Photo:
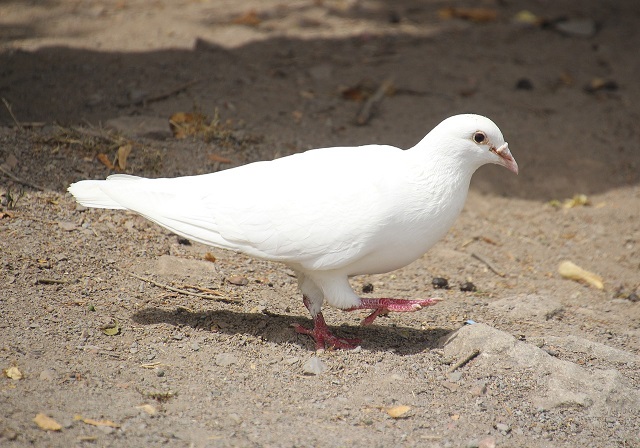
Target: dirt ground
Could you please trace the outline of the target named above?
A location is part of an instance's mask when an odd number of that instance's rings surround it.
[[[640,447],[640,155],[639,140],[640,4],[636,1],[376,1],[50,0],[0,3],[0,306],[0,445],[4,447],[135,446],[245,447],[386,446],[463,447]],[[106,177],[118,151],[130,150],[123,172],[155,177],[203,173],[325,146],[382,143],[408,148],[445,117],[465,111],[487,115],[499,125],[521,169],[518,177],[497,166],[482,167],[475,175],[465,210],[447,237],[421,259],[394,273],[353,278],[357,290],[368,296],[413,298],[435,296],[446,300],[419,313],[390,315],[368,328],[358,326],[363,315],[327,309],[324,315],[337,334],[364,339],[359,350],[314,352],[312,340],[293,331],[291,323],[311,323],[291,273],[282,266],[183,241],[134,214],[79,208],[65,190],[75,180]],[[174,138],[168,118],[181,111],[208,116],[194,135]],[[604,289],[560,277],[557,266],[566,259],[602,277]],[[364,103],[386,79],[391,86],[361,126],[355,123]],[[434,289],[433,277],[448,278],[451,289]],[[473,282],[477,291],[460,291],[464,282]]]

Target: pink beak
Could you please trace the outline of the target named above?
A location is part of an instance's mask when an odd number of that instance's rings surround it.
[[[503,166],[517,175],[518,173],[518,167],[517,163],[510,152],[509,148],[506,142],[498,148],[491,148],[491,151],[498,155],[500,159],[498,161],[494,162]]]

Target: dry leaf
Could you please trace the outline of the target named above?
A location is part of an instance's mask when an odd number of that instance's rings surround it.
[[[563,208],[571,208],[575,207],[580,206],[590,205],[590,202],[587,196],[583,194],[578,194],[573,196],[573,198],[565,200],[563,206]]]
[[[150,415],[154,415],[157,414],[157,409],[151,405],[149,404],[146,404],[138,406],[135,408],[143,410],[145,412]]]
[[[175,138],[181,139],[199,132],[204,126],[207,117],[200,113],[193,113],[177,112],[172,115],[169,121],[171,130]]]
[[[73,420],[81,421],[87,424],[95,426],[105,426],[114,428],[118,428],[121,426],[109,420],[98,420],[87,418],[83,418],[83,417],[79,415],[75,415]]]
[[[357,83],[356,85],[341,90],[341,94],[344,99],[352,101],[360,102],[365,100],[371,96],[375,92],[377,88],[376,84],[372,79],[365,78]]]
[[[586,283],[598,289],[604,289],[603,278],[594,273],[584,270],[570,261],[564,261],[559,265],[558,272],[562,277],[585,283]]]
[[[233,19],[232,23],[235,24],[251,26],[255,26],[259,25],[262,21],[257,12],[252,9]]]
[[[3,371],[5,376],[8,378],[15,380],[19,380],[23,378],[23,374],[22,373],[16,366],[13,366],[8,368]]]
[[[116,158],[119,170],[126,170],[126,161],[128,157],[132,150],[132,145],[129,143],[119,147],[117,153]]]
[[[522,10],[517,13],[513,18],[514,22],[525,25],[539,26],[545,21],[540,18],[533,13],[527,10]]]
[[[441,18],[446,19],[457,18],[470,21],[477,23],[483,23],[492,22],[497,19],[497,11],[492,9],[482,8],[446,7],[439,10],[438,13]]]
[[[559,77],[559,81],[562,85],[567,86],[571,86],[575,84],[575,80],[573,76],[568,72],[567,71],[563,71],[560,75]]]
[[[208,252],[207,252],[204,257],[204,260],[211,262],[216,262],[216,258],[212,253]]]
[[[216,154],[209,154],[208,157],[210,161],[221,163],[228,164],[232,163],[232,160],[228,158],[220,156]]]
[[[601,90],[610,91],[614,91],[618,89],[618,85],[616,81],[612,80],[607,80],[600,78],[595,78],[590,81],[588,85],[584,87],[584,90],[589,93],[594,93]]]
[[[303,116],[303,112],[302,112],[298,110],[294,110],[291,114],[293,119],[295,123],[298,123],[302,120]]]
[[[102,332],[106,335],[109,336],[114,336],[120,334],[121,330],[121,328],[117,322],[113,322],[101,327]]]
[[[411,409],[411,407],[404,405],[400,405],[389,408],[387,408],[386,411],[389,416],[396,419],[406,417],[406,415]]]
[[[40,413],[39,412],[33,420],[41,429],[49,431],[59,431],[63,428],[58,422],[44,414]]]
[[[98,160],[104,165],[111,170],[115,168],[111,161],[109,159],[107,155],[103,153],[99,153],[97,156]]]

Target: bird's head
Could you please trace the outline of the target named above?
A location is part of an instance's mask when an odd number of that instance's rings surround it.
[[[472,161],[476,168],[487,163],[492,163],[501,165],[518,175],[518,166],[509,149],[500,130],[493,121],[483,116],[471,114],[454,115],[443,121],[431,131],[427,137],[433,138],[442,141],[444,147],[440,147],[438,151],[455,151],[455,156],[463,157],[466,161]]]

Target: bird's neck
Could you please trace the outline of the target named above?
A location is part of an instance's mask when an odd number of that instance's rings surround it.
[[[416,194],[426,198],[434,198],[432,203],[425,204],[425,212],[435,214],[441,214],[455,218],[463,208],[467,195],[471,178],[477,167],[462,160],[458,160],[450,154],[444,154],[440,151],[432,153],[426,153],[415,148],[413,150],[409,150],[412,168],[415,174],[414,178],[416,183],[414,186]],[[439,194],[433,195],[434,190]]]

